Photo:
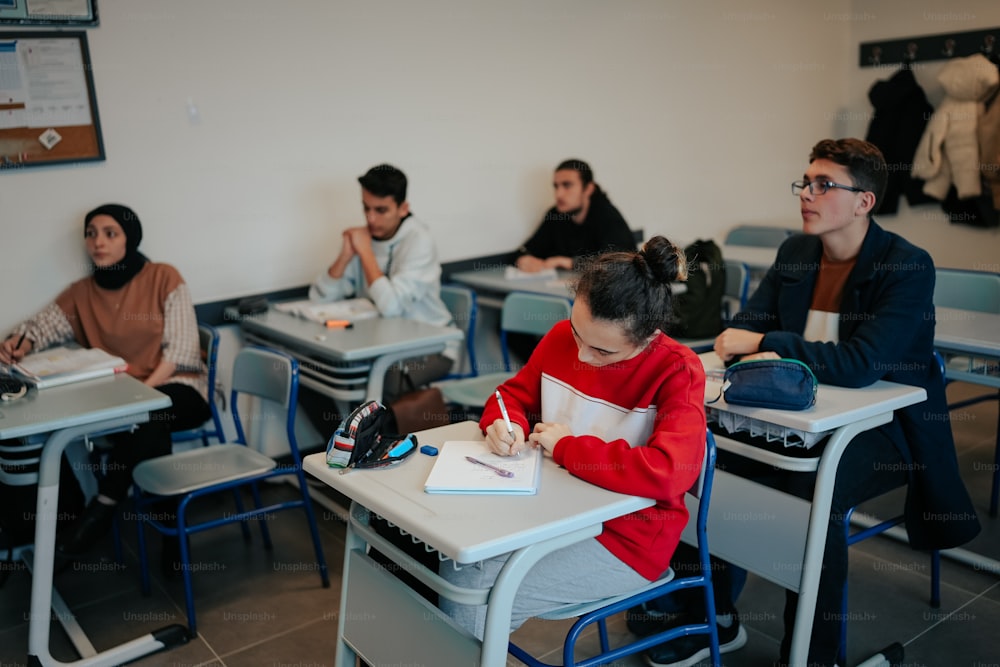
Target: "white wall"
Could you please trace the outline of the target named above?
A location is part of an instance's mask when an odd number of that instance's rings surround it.
[[[135,208],[144,224],[143,252],[179,267],[198,302],[303,284],[330,261],[338,246],[340,229],[361,222],[357,176],[378,162],[390,161],[408,172],[411,205],[435,230],[442,259],[450,260],[513,249],[531,232],[549,201],[551,168],[567,156],[585,158],[631,225],[683,241],[715,236],[739,221],[798,225],[797,206],[787,187],[802,171],[811,144],[840,130],[837,110],[867,109],[865,73],[854,64],[857,39],[929,31],[909,3],[835,1],[818,3],[663,0],[347,1],[342,0],[216,1],[101,0],[101,26],[88,31],[108,161],[83,166],[42,168],[0,175],[0,238],[5,249],[0,278],[4,282],[0,331],[31,313],[87,269],[81,243],[82,215],[100,202],[121,201]],[[876,6],[881,27],[844,19],[869,3]],[[976,15],[1000,26],[994,2],[976,2]],[[189,116],[189,100],[199,112],[197,122]]]
[[[1000,27],[1000,3],[993,1],[896,0],[876,2],[861,0],[853,0],[849,21],[853,51],[848,59],[851,66],[848,94],[837,114],[843,135],[864,136],[872,115],[872,107],[866,94],[875,82],[889,78],[898,66],[890,68],[862,68],[857,65],[858,44],[867,42]],[[939,205],[934,204],[909,207],[905,198],[901,198],[899,212],[891,216],[878,216],[880,223],[929,251],[937,266],[963,268],[1000,272],[1000,229],[978,229],[964,224],[951,224]],[[929,61],[913,65],[915,77],[927,95],[932,106],[936,107],[945,95],[936,78],[944,61]]]

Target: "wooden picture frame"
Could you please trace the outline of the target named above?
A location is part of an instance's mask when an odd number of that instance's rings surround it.
[[[52,32],[32,31],[0,32],[0,172],[18,170],[31,167],[105,160],[105,156],[86,32],[80,31]]]
[[[96,27],[99,23],[96,0],[0,0],[0,24],[25,25],[38,25],[88,27]]]

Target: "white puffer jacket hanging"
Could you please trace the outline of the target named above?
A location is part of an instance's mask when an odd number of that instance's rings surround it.
[[[977,131],[978,120],[984,111],[984,103],[1000,84],[1000,70],[983,55],[977,54],[968,57],[951,60],[941,70],[938,79],[947,94],[932,116],[919,143],[914,159],[913,176],[925,180],[924,193],[939,200],[944,200],[953,183],[960,199],[975,197],[981,193]]]

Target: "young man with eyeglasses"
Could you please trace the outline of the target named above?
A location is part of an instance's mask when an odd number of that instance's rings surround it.
[[[878,225],[872,216],[886,188],[887,168],[881,152],[871,143],[852,138],[820,141],[813,148],[803,180],[792,183],[792,193],[798,196],[804,233],[787,239],[748,305],[716,339],[714,349],[723,360],[794,358],[809,364],[820,383],[859,388],[881,379],[925,388],[928,401],[896,411],[891,423],[859,434],[847,448],[838,468],[808,659],[809,666],[836,664],[842,617],[841,606],[848,561],[843,518],[850,507],[908,484],[904,519],[912,548],[926,550],[956,547],[972,539],[980,530],[976,513],[959,474],[940,368],[933,358],[935,268],[928,253]],[[720,451],[719,467],[810,500],[816,474],[784,472]],[[689,636],[651,649],[645,657],[651,665],[690,665],[693,657],[708,651],[704,642]],[[716,589],[721,644],[730,650],[741,647],[739,622],[728,585],[718,585]],[[787,591],[780,665],[788,661],[797,595]],[[728,566],[720,561],[716,578]],[[746,433],[727,436],[746,440]]]

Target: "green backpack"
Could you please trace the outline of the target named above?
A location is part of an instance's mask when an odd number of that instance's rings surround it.
[[[726,283],[725,265],[721,251],[713,240],[697,240],[684,249],[688,266],[688,275],[685,292],[675,298],[675,310],[676,322],[673,328],[673,336],[681,338],[702,338],[713,337],[722,332],[722,306]]]

